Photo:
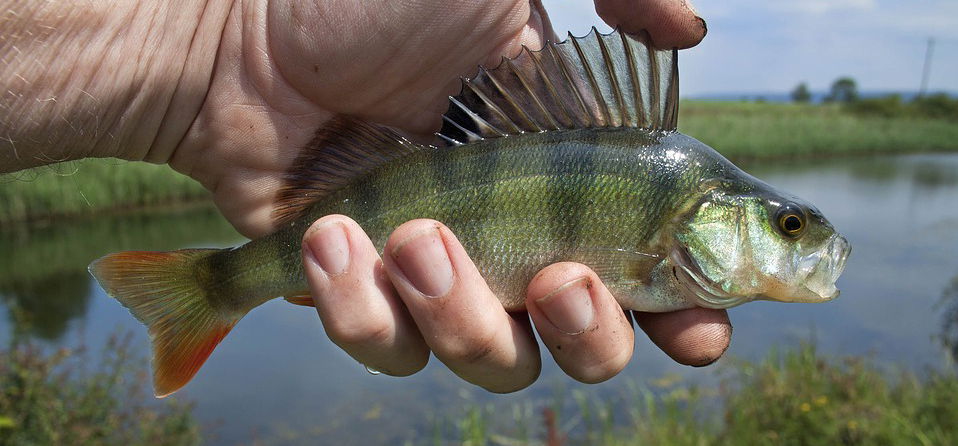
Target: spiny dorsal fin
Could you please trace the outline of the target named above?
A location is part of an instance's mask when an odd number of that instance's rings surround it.
[[[458,96],[450,98],[450,105],[438,136],[449,144],[458,145],[482,139],[500,137],[528,132],[597,127],[631,127],[670,131],[676,129],[678,106],[678,76],[676,50],[653,50],[648,32],[633,36],[617,31],[603,35],[594,28],[587,36],[572,37],[561,43],[547,42],[541,51],[533,51],[526,48],[514,59],[504,59],[496,69],[481,69],[476,77],[463,80],[462,90]]]
[[[273,215],[277,225],[288,222],[300,216],[309,206],[328,194],[342,187],[361,175],[402,156],[429,147],[415,144],[390,129],[361,121],[350,117],[339,115],[328,122],[302,151],[285,177],[285,184],[279,193]]]
[[[591,33],[583,37],[572,37],[561,43],[548,42],[539,52],[526,48],[514,59],[505,58],[497,68],[489,70],[480,67],[479,75],[471,79],[464,79],[461,93],[450,100],[441,131],[436,135],[447,143],[457,145],[479,140],[531,132],[598,127],[630,127],[670,131],[676,128],[678,101],[678,80],[676,50],[653,50],[648,33],[632,36],[616,31],[603,36],[594,27]],[[410,153],[432,147],[414,144],[392,130],[339,115],[324,126],[296,160],[286,177],[285,185],[280,191],[273,215],[279,225],[301,215],[312,204],[367,172]]]

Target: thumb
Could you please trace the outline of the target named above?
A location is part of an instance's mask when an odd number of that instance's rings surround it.
[[[654,45],[660,49],[678,48],[683,49],[697,45],[706,35],[707,27],[704,19],[698,16],[689,1],[685,0],[595,0],[596,10],[600,17],[611,26],[616,27],[627,33],[637,33],[645,29],[650,33]]]

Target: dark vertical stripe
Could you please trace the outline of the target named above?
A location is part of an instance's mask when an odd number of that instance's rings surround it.
[[[464,170],[461,160],[463,158],[450,150],[469,150],[465,145],[454,149],[444,149],[440,151],[434,156],[429,158],[430,168],[427,172],[430,177],[427,181],[436,186],[440,205],[436,212],[440,214],[450,211],[457,205],[451,201],[454,197],[448,192],[462,186],[466,178],[464,175]],[[442,216],[436,215],[436,219]],[[448,224],[451,222],[443,222]]]
[[[547,200],[553,238],[566,247],[573,247],[578,244],[581,233],[583,215],[590,205],[589,198],[598,176],[594,167],[596,135],[594,131],[581,140],[582,145],[563,144],[557,138],[549,143],[554,148],[549,153],[550,172],[554,173],[550,177]]]
[[[689,160],[687,156],[677,157],[668,155],[669,150],[688,155],[683,148],[673,146],[669,144],[663,144],[659,141],[655,141],[653,145],[646,149],[648,155],[644,164],[644,174],[647,178],[645,195],[649,198],[643,200],[643,208],[642,213],[646,219],[640,239],[647,242],[666,221],[672,217],[670,213],[676,202],[677,186],[688,166]]]
[[[432,164],[432,174],[436,180],[442,203],[443,211],[457,210],[457,219],[466,222],[479,223],[487,218],[493,205],[492,201],[497,171],[501,154],[500,149],[482,150],[475,150],[471,147],[459,153],[447,153]],[[471,187],[475,194],[467,203],[452,201],[461,198],[461,194],[452,194],[448,192],[465,186]],[[489,144],[488,141],[474,144]]]
[[[383,183],[382,179],[385,175],[383,169],[381,171],[362,180],[356,185],[355,189],[356,197],[350,200],[352,203],[348,205],[352,212],[349,216],[361,224],[367,222],[380,215],[383,207],[382,195],[380,188]]]

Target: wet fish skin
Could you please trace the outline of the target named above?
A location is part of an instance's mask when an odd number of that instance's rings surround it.
[[[670,241],[659,238],[672,219],[698,199],[696,185],[703,179],[739,171],[715,151],[689,137],[676,133],[651,134],[636,129],[587,129],[485,141],[454,150],[432,149],[402,163],[390,164],[317,203],[304,216],[271,235],[209,257],[207,269],[217,272],[209,279],[218,285],[220,307],[242,313],[272,298],[302,294],[307,287],[301,261],[301,237],[312,222],[328,214],[344,214],[357,221],[381,250],[391,230],[408,220],[430,217],[451,227],[508,311],[523,309],[525,285],[540,268],[558,261],[579,261],[592,266],[614,294],[622,296],[621,304],[643,311],[692,307],[688,301],[651,302],[644,308],[628,292],[646,277],[649,271],[666,256]]]

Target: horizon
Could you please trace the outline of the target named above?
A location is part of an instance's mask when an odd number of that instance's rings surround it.
[[[705,100],[747,100],[752,101],[760,98],[772,102],[791,101],[791,89],[784,91],[739,91],[711,92],[707,91],[694,94],[687,94],[680,90],[680,99]],[[897,95],[901,96],[903,100],[910,100],[918,96],[920,92],[916,89],[911,91],[893,90],[864,90],[858,89],[859,98],[876,98]],[[830,93],[829,89],[818,90],[809,89],[812,98],[811,102],[819,102]],[[938,94],[944,94],[953,98],[958,98],[958,91],[934,90],[925,91],[925,96],[930,96]]]
[[[812,92],[827,91],[835,79],[848,76],[857,81],[859,91],[917,93],[921,82],[928,38],[935,39],[927,94],[942,92],[953,96],[958,90],[958,2],[951,0],[919,0],[905,5],[889,0],[807,0],[797,3],[750,0],[733,0],[720,3],[700,0],[693,5],[707,23],[709,31],[702,43],[691,49],[680,51],[680,67],[683,97],[691,97],[738,94],[744,91],[787,93],[804,81]],[[594,26],[603,33],[612,30],[597,16],[592,1],[543,0],[557,33],[562,37],[567,31],[577,36],[585,34]]]

